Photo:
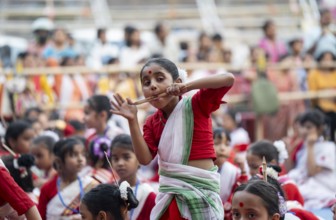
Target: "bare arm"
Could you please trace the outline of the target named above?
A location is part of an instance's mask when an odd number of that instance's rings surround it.
[[[37,206],[34,206],[30,208],[25,214],[25,215],[27,219],[28,220],[42,220],[42,219],[36,207]]]
[[[127,98],[127,102],[118,94],[117,94],[113,97],[115,97],[117,103],[111,101],[113,108],[112,113],[120,115],[124,117],[128,120],[133,146],[136,156],[140,164],[146,165],[150,163],[153,158],[145,141],[141,132],[137,116],[137,109],[135,105],[132,105],[132,102],[128,99]]]
[[[218,88],[232,86],[234,82],[234,78],[233,74],[229,73],[225,73],[223,74],[219,74],[212,76],[200,79],[186,83],[187,89],[188,91],[196,89],[209,88],[216,89]]]

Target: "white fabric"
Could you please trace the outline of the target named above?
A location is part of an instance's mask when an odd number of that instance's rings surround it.
[[[286,213],[285,216],[285,218],[283,219],[288,220],[299,220],[301,219],[291,213]]]
[[[220,196],[223,203],[227,202],[231,194],[234,184],[235,184],[239,174],[239,169],[229,162],[225,161],[227,162],[224,162],[220,170]]]
[[[295,168],[288,173],[288,176],[295,181],[298,185],[300,191],[305,201],[305,209],[319,209],[327,206],[329,202],[335,199],[336,185],[336,170],[335,166],[336,154],[336,148],[334,143],[323,141],[319,141],[314,146],[314,150],[315,160],[317,165],[323,168],[323,170],[314,176],[309,176],[307,168],[307,150],[305,146],[298,152],[297,157],[297,163]]]
[[[176,106],[167,121],[161,136],[158,148],[158,157],[160,169],[164,170],[170,173],[177,173],[182,176],[195,176],[211,180],[219,181],[219,174],[217,173],[181,164],[185,142],[185,128],[183,124],[183,118],[184,104],[182,99]],[[168,177],[164,176],[160,176],[160,185],[169,185],[178,188],[182,188],[192,189],[196,193],[203,197],[203,193],[192,185],[178,179]],[[155,219],[163,210],[171,197],[171,195],[167,193],[163,193],[159,192],[156,197],[156,204],[151,213],[151,219]],[[208,219],[223,219],[225,216],[218,216],[218,213],[214,213],[214,210],[209,206],[207,209]],[[187,219],[192,219],[190,212],[185,205],[186,208],[180,213]],[[214,201],[221,203],[219,196],[217,198],[213,198]]]
[[[87,60],[88,67],[89,66],[93,68],[101,68],[103,65],[103,60],[107,58],[107,57],[114,58],[118,57],[119,55],[119,48],[115,45],[113,45],[109,43],[102,44],[101,41],[97,41],[91,51],[90,55]]]
[[[179,54],[179,49],[177,41],[176,41],[172,35],[168,35],[165,40],[165,44],[163,45],[161,41],[155,36],[152,38],[150,42],[146,42],[150,51],[151,55],[156,55],[160,54],[164,57],[172,61],[173,62],[178,62]]]
[[[58,194],[56,194],[49,202],[47,206],[46,214],[47,220],[70,220],[77,216],[81,217],[79,216],[81,215],[63,216],[62,215],[67,208],[62,204],[59,198]],[[72,203],[75,199],[79,199],[80,191],[79,183],[77,179],[61,191],[61,195],[65,204],[68,205]],[[86,186],[90,184],[93,180],[91,177],[87,176],[85,177],[81,177],[82,184],[83,186],[83,190],[84,190]]]
[[[141,212],[150,193],[154,192],[152,188],[149,184],[145,183],[140,183],[136,192],[136,197],[139,202],[138,206],[134,209],[133,214],[131,219],[130,216],[131,218],[130,213],[132,212],[128,212],[129,216],[129,220],[136,220]],[[135,186],[133,186],[132,189],[135,194]]]
[[[235,146],[243,144],[247,144],[247,146],[250,142],[249,136],[247,132],[244,128],[238,127],[240,128],[238,128],[234,130],[230,133],[230,137],[231,141],[230,142],[230,146],[233,148]]]
[[[147,47],[143,46],[142,46],[138,49],[127,47],[122,48],[120,55],[120,63],[121,67],[133,67],[137,65],[140,61],[147,59],[150,57],[150,53]]]

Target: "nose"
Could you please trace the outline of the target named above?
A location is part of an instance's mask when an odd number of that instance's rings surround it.
[[[158,88],[157,87],[155,83],[153,81],[151,84],[151,90],[154,91]]]

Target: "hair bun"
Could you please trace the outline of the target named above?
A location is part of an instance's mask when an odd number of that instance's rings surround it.
[[[138,206],[139,202],[135,196],[131,188],[129,186],[127,189],[128,200],[127,198],[128,206],[129,211],[131,209],[137,208],[136,207]]]

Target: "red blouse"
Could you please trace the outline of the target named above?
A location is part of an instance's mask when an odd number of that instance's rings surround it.
[[[21,215],[27,212],[30,208],[34,206],[34,204],[32,201],[24,191],[19,187],[11,176],[9,172],[4,167],[0,167],[0,180],[1,178],[0,185],[0,206],[2,206],[8,202],[13,209],[17,211],[18,215]]]
[[[192,98],[192,106],[194,118],[194,125],[192,145],[189,160],[209,159],[215,159],[216,157],[214,147],[212,129],[211,113],[217,110],[222,103],[223,103],[222,99],[225,94],[229,91],[231,87],[224,87],[217,89],[202,89],[197,92]],[[144,125],[143,130],[143,135],[146,142],[154,158],[157,153],[159,143],[165,124],[167,120],[164,118],[162,110],[158,110],[152,115],[148,117]]]

